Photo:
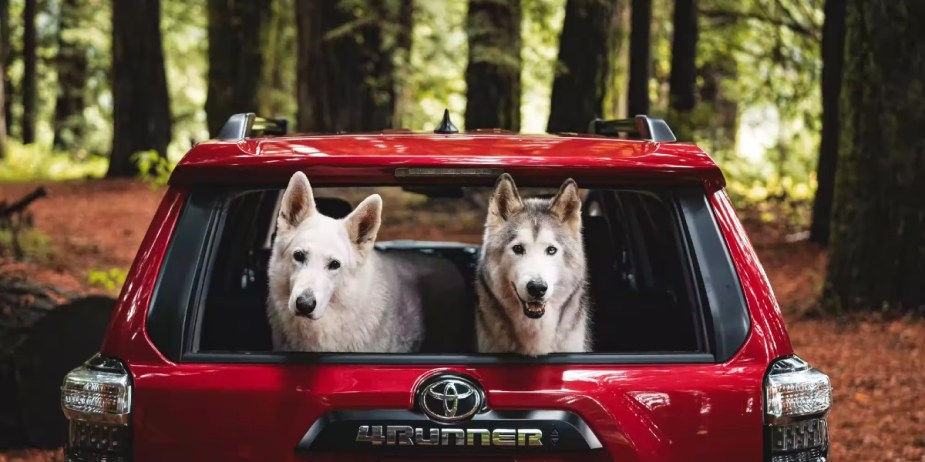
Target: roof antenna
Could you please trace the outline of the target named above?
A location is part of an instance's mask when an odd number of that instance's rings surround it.
[[[440,123],[434,131],[434,133],[439,134],[452,134],[460,132],[455,125],[451,122],[450,115],[448,109],[445,109],[443,117]]]

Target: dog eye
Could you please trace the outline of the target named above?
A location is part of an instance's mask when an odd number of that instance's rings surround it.
[[[302,250],[297,250],[293,252],[293,259],[297,262],[302,263],[305,261],[306,257],[306,253]]]
[[[341,267],[341,263],[337,260],[332,260],[328,263],[327,268],[329,270],[336,270],[340,268]]]
[[[550,246],[546,248],[546,253],[551,256],[556,254],[558,250],[557,248],[553,246]]]
[[[523,255],[525,252],[525,250],[523,246],[519,244],[512,246],[512,250],[515,254],[519,255]]]

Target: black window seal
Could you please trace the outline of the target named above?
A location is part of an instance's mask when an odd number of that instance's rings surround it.
[[[703,290],[704,284],[697,266],[698,259],[692,244],[682,205],[682,197],[688,197],[676,191],[670,196],[674,206],[671,211],[675,224],[676,239],[681,247],[683,263],[684,281],[689,298],[696,304],[697,311],[692,318],[695,323],[695,333],[697,342],[701,349],[715,354],[715,344],[710,338],[708,328],[707,313],[711,312],[710,303]]]
[[[198,288],[197,278],[200,276],[205,248],[214,232],[216,215],[221,212],[221,193],[217,191],[200,191],[188,192],[163,259],[152,296],[146,322],[146,331],[152,342],[164,356],[173,361],[180,361],[186,346],[186,330],[189,308],[194,302],[193,295]]]
[[[685,233],[691,247],[690,254],[696,264],[700,289],[710,311],[708,327],[712,350],[717,362],[726,362],[735,354],[744,343],[750,328],[750,318],[741,283],[724,238],[720,231],[707,196],[702,190],[698,192],[691,189],[678,189],[678,195],[681,212],[686,218],[683,223],[686,229]]]

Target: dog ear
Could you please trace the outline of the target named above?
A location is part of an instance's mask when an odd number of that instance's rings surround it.
[[[563,182],[557,194],[551,201],[548,210],[575,233],[579,233],[581,228],[581,207],[582,203],[577,184],[573,179],[569,178]]]
[[[352,243],[362,250],[369,249],[374,243],[381,224],[382,198],[377,194],[373,194],[362,201],[344,220],[348,235]]]
[[[504,173],[498,179],[489,202],[489,207],[486,226],[496,226],[508,220],[509,218],[523,209],[524,205],[516,186],[510,174]]]
[[[316,213],[316,207],[311,186],[306,176],[303,172],[296,172],[291,178],[287,188],[283,195],[282,202],[277,221],[277,227],[279,231],[287,231],[295,228],[306,219]]]

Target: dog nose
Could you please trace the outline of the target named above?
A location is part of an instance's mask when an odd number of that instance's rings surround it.
[[[296,310],[298,315],[303,316],[307,316],[313,312],[316,306],[316,300],[314,296],[310,294],[302,294],[297,298],[296,303]]]
[[[535,279],[528,282],[526,286],[528,292],[532,297],[536,298],[540,298],[544,296],[546,292],[548,287],[544,280]]]

